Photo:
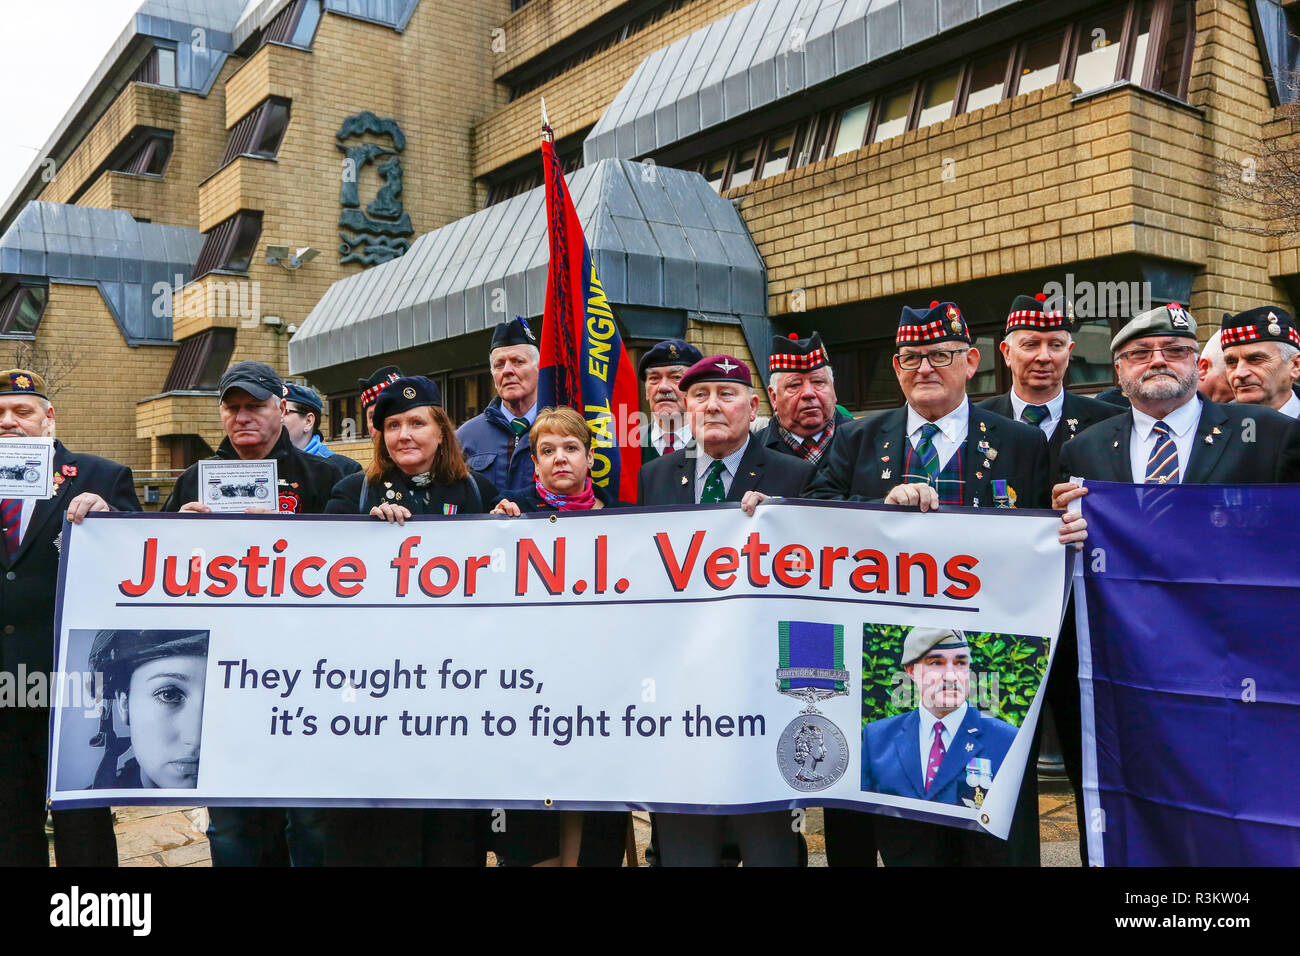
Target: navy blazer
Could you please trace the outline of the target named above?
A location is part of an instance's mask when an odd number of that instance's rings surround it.
[[[913,710],[905,714],[867,724],[862,733],[861,791],[889,794],[963,806],[963,799],[973,801],[974,789],[966,780],[966,767],[974,757],[991,759],[993,776],[997,773],[1017,733],[1017,728],[998,718],[985,716],[968,703],[967,712],[946,752],[930,793],[926,795],[923,784],[919,710]]]
[[[1017,494],[1017,508],[1046,508],[1050,506],[1050,487],[1046,436],[1036,427],[1008,419],[974,405],[969,410],[969,430],[963,453],[963,474],[967,500],[986,508],[995,506],[991,481],[1004,478]],[[859,419],[842,426],[803,493],[805,498],[881,502],[892,488],[903,483],[908,442],[906,433],[907,405],[868,419]],[[990,459],[978,447],[984,441],[996,454]]]
[[[1203,404],[1189,462],[1180,462],[1183,483],[1212,484],[1300,483],[1300,423],[1268,407],[1250,404],[1219,404],[1197,397]],[[1091,427],[1064,447],[1056,480],[1065,482],[1071,475],[1098,481],[1133,483],[1133,476],[1129,450],[1134,417],[1130,410]]]
[[[1096,423],[1123,413],[1123,407],[1065,391],[1062,408],[1062,420],[1058,422],[1048,443],[1049,463],[1049,474],[1054,481],[1058,473],[1061,450],[1067,442]],[[1014,420],[1014,408],[1009,394],[1004,393],[979,403],[980,407]]]
[[[739,502],[746,491],[756,490],[771,496],[797,496],[812,472],[812,467],[802,460],[773,451],[763,446],[758,436],[751,435],[725,500],[729,502]],[[642,466],[638,474],[638,505],[693,505],[698,503],[695,499],[695,468],[697,456],[693,442],[685,448],[656,459]]]

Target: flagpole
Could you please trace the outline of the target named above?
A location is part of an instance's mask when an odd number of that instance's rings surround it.
[[[542,128],[543,136],[552,143],[554,143],[554,133],[549,123],[544,97],[539,97],[541,109],[542,121]]]

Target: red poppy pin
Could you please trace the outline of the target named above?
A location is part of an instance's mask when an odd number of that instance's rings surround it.
[[[78,470],[75,465],[65,464],[62,468],[62,474],[70,478],[76,477]]]

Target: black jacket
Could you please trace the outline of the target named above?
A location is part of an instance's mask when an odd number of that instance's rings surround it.
[[[1050,504],[1047,440],[1041,429],[1008,419],[973,405],[969,412],[969,430],[963,453],[964,498],[985,507],[995,506],[991,481],[1003,478],[1016,493],[1018,508],[1048,508]],[[906,432],[907,405],[870,419],[859,419],[842,427],[805,490],[804,498],[881,502],[891,489],[903,481],[908,443]],[[988,459],[978,446],[985,440],[996,455]]]
[[[1058,472],[1061,450],[1066,443],[1096,423],[1122,413],[1123,409],[1116,405],[1065,391],[1062,409],[1062,420],[1058,422],[1048,443],[1049,463],[1049,475],[1054,478]],[[982,401],[978,406],[1010,419],[1015,419],[1012,401],[1007,393]]]
[[[469,478],[451,485],[431,485],[419,490],[410,484],[400,469],[395,469],[388,477],[367,486],[364,505],[361,500],[361,491],[365,477],[363,471],[351,474],[339,481],[334,487],[324,510],[328,514],[369,514],[371,508],[383,503],[401,504],[415,515],[441,515],[445,513],[470,514],[483,514],[489,512],[499,498],[497,491],[485,477],[472,471]],[[455,512],[446,512],[443,507],[449,505],[455,507]]]
[[[1191,455],[1182,472],[1182,483],[1209,484],[1300,483],[1300,423],[1264,406],[1214,403],[1198,398],[1203,404]],[[1130,449],[1133,415],[1131,410],[1093,426],[1064,448],[1056,480],[1065,482],[1071,475],[1090,480],[1133,483]],[[1253,441],[1242,441],[1248,420],[1252,421]]]
[[[277,461],[279,511],[286,513],[317,514],[323,513],[331,491],[342,475],[338,467],[326,459],[303,452],[293,445],[286,430],[282,427],[280,437],[268,457]],[[165,513],[179,511],[182,505],[198,500],[197,484],[198,464],[191,466],[181,475],[162,509]],[[213,458],[238,461],[238,456],[228,438],[224,438]]]
[[[130,469],[116,462],[88,454],[73,454],[56,440],[53,462],[56,475],[64,476],[53,497],[34,503],[27,530],[12,561],[8,560],[0,546],[0,565],[4,565],[0,581],[0,665],[6,673],[15,674],[20,663],[30,671],[53,671],[55,638],[53,627],[59,558],[56,542],[64,529],[64,515],[71,500],[83,492],[95,492],[114,510],[140,512]]]
[[[781,437],[777,416],[773,415],[767,427],[757,436],[765,447],[783,454],[798,458],[794,448]],[[823,452],[823,459],[845,425],[854,421],[853,417],[849,415],[844,415],[836,411],[834,415],[835,430],[827,447]]]
[[[764,447],[757,436],[751,436],[725,500],[729,502],[739,502],[746,491],[756,490],[771,496],[797,496],[811,473],[812,467],[798,459],[772,451]],[[638,505],[693,505],[698,503],[695,499],[695,469],[697,458],[693,444],[643,465],[638,474]]]

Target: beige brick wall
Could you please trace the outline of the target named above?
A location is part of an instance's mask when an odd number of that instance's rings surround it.
[[[261,209],[274,203],[275,189],[282,187],[283,173],[275,160],[245,156],[237,158],[203,183],[198,189],[199,229],[205,233],[242,209]]]
[[[52,369],[57,373],[52,390],[58,437],[72,450],[108,457],[136,469],[148,469],[151,464],[149,442],[136,437],[136,388],[161,387],[175,350],[168,346],[128,347],[96,287],[51,282],[49,300],[40,326],[39,347],[46,367],[33,370],[44,373]],[[20,343],[0,342],[0,362],[12,363]]]
[[[514,102],[504,106],[478,125],[475,134],[475,176],[483,176],[508,163],[533,153],[540,155],[540,116],[539,97],[545,97],[549,117],[558,139],[594,124],[643,60],[651,53],[748,4],[753,0],[697,0],[620,43],[614,45]],[[548,42],[554,43],[560,36],[552,36]],[[526,13],[531,5],[519,12]]]
[[[528,5],[512,14],[500,24],[504,49],[494,55],[494,76],[498,77],[542,54],[550,47],[603,16],[626,4],[626,0],[533,0]]]
[[[741,359],[749,365],[754,375],[756,391],[760,398],[759,415],[771,415],[771,407],[765,390],[761,386],[762,377],[739,326],[717,323],[708,323],[690,318],[685,337],[687,342],[700,349],[705,356],[719,354],[728,354]]]

